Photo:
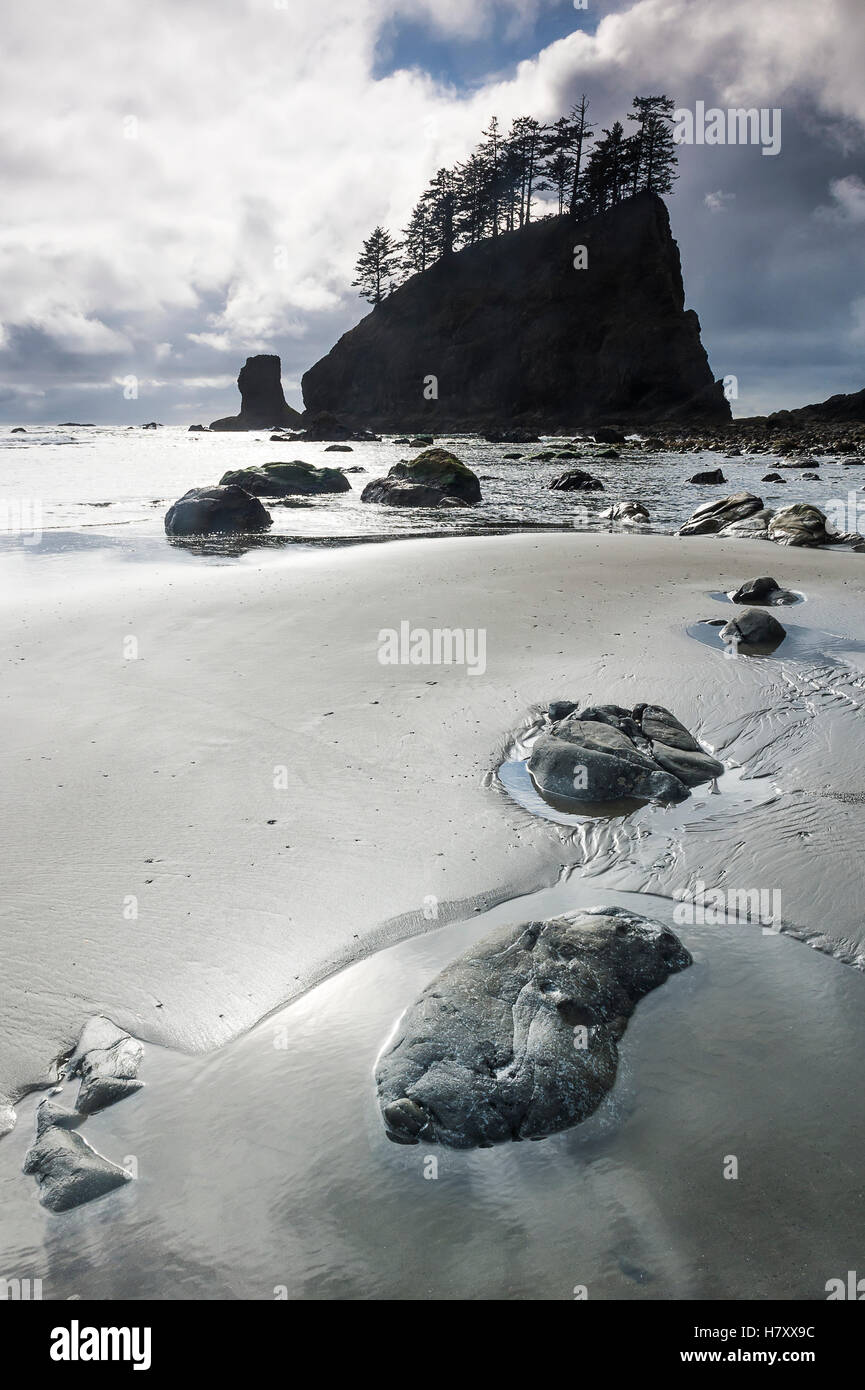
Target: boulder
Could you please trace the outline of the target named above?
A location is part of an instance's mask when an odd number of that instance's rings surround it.
[[[10,433],[26,433],[27,431],[25,427],[13,427]]]
[[[281,361],[278,355],[262,354],[248,358],[236,379],[241,396],[241,407],[239,415],[212,421],[210,428],[215,431],[239,431],[289,426],[299,427],[302,423],[301,415],[286,403],[281,384]]]
[[[555,723],[577,710],[578,706],[577,703],[566,700],[559,700],[550,702],[548,713],[551,723]]]
[[[324,452],[352,452],[353,450],[352,446],[348,444],[340,444],[334,443],[327,446]]]
[[[748,608],[727,623],[721,630],[719,635],[724,643],[767,646],[776,647],[786,636],[786,629],[764,608]]]
[[[465,508],[473,505],[463,499],[445,494],[438,488],[430,484],[414,483],[398,478],[387,477],[370,481],[361,492],[361,501],[400,507],[449,507]]]
[[[697,508],[680,530],[678,534],[682,536],[717,533],[730,524],[749,517],[763,509],[763,499],[744,491],[713,502],[708,502]]]
[[[595,443],[611,445],[622,445],[626,443],[626,437],[623,431],[610,427],[601,427],[593,431],[592,437]]]
[[[727,481],[721,469],[698,472],[687,481],[692,484],[705,484],[720,485]]]
[[[89,1115],[137,1092],[145,1084],[136,1078],[144,1050],[142,1044],[104,1017],[98,1017],[89,1021],[82,1032],[79,1042],[67,1065],[67,1076],[82,1078],[75,1108],[81,1115]]]
[[[580,469],[574,469],[562,474],[551,482],[549,486],[551,490],[574,491],[604,491],[604,485],[599,479]]]
[[[768,526],[769,539],[782,545],[812,547],[834,543],[838,538],[826,531],[826,515],[818,508],[810,504],[798,503],[775,512]]]
[[[220,481],[220,486],[236,485],[256,497],[273,497],[319,495],[350,491],[350,485],[342,470],[337,468],[321,467],[299,460],[288,462],[272,462],[252,468],[230,471],[224,474]]]
[[[535,742],[527,764],[533,780],[543,795],[561,801],[576,803],[610,803],[633,799],[678,803],[686,799],[692,786],[713,780],[723,773],[724,765],[704,752],[685,727],[664,707],[637,705],[632,712],[611,704],[577,710],[558,721],[548,734],[542,734]]]
[[[130,1173],[101,1155],[70,1127],[71,1119],[61,1107],[51,1106],[46,1110],[44,1101],[37,1112],[37,1139],[24,1158],[23,1171],[36,1179],[41,1205],[54,1212],[64,1211],[98,1198],[132,1180]]]
[[[198,536],[202,535],[257,532],[265,530],[272,525],[272,518],[257,498],[239,486],[220,486],[208,488],[191,489],[170,507],[165,517],[165,531],[170,536]]]
[[[188,427],[188,432],[209,432],[208,428],[201,424],[196,424]]]
[[[734,603],[772,605],[789,603],[795,601],[795,595],[783,589],[772,577],[765,576],[747,580],[730,596]]]
[[[774,510],[767,508],[762,508],[750,515],[730,523],[722,528],[717,534],[725,538],[754,539],[768,540],[768,525],[774,515]]]
[[[436,505],[448,499],[472,506],[482,500],[480,484],[476,475],[452,453],[440,447],[426,449],[411,460],[402,460],[391,467],[386,478],[369,483],[362,494],[361,501],[382,501],[397,505]],[[421,491],[413,501],[391,501],[401,489],[379,485],[399,481],[419,487]],[[402,490],[402,496],[409,497],[408,493]]]
[[[604,519],[617,520],[627,524],[636,524],[648,522],[650,519],[648,511],[642,503],[630,500],[617,503],[599,515]]]
[[[785,484],[786,480],[778,472],[769,472],[761,478],[761,482],[772,482],[781,484]]]
[[[375,1070],[378,1098],[388,1138],[399,1144],[438,1143],[457,1149],[488,1147],[500,1142],[539,1139],[577,1124],[593,1113],[615,1082],[620,1038],[639,999],[691,964],[691,957],[674,933],[643,917],[615,907],[601,907],[498,929],[444,968],[406,1012]]]

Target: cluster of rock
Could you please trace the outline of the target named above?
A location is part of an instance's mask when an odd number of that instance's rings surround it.
[[[527,764],[533,780],[542,795],[560,801],[579,803],[612,803],[632,799],[678,803],[689,797],[691,788],[714,780],[724,772],[724,765],[704,751],[683,724],[665,707],[641,704],[630,710],[612,704],[580,708],[569,701],[557,701],[549,708],[550,729],[536,740]]]
[[[43,1100],[37,1109],[35,1142],[26,1155],[23,1167],[38,1182],[40,1203],[51,1211],[62,1211],[95,1199],[132,1180],[130,1172],[102,1156],[76,1131],[88,1116],[135,1093],[144,1084],[136,1078],[143,1055],[142,1044],[104,1018],[94,1018],[87,1023],[76,1048],[66,1062],[66,1078],[81,1078],[74,1111],[49,1100]]]
[[[681,536],[712,534],[729,537],[769,540],[782,545],[811,547],[848,542],[862,542],[859,534],[836,533],[827,530],[825,514],[813,504],[799,503],[777,510],[768,509],[760,496],[743,491],[712,502],[703,503],[677,532]]]
[[[447,966],[408,1009],[375,1071],[378,1096],[387,1136],[399,1144],[438,1143],[455,1148],[489,1147],[503,1141],[536,1140],[578,1124],[594,1112],[616,1080],[619,1041],[638,1000],[691,963],[691,957],[674,933],[645,918],[614,907],[600,907],[551,919],[500,928]]]

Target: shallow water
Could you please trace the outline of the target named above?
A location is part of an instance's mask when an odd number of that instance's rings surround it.
[[[35,1097],[21,1105],[18,1129],[3,1142],[4,1271],[7,1277],[42,1278],[44,1298],[571,1299],[580,1284],[592,1299],[823,1299],[826,1280],[857,1266],[865,1233],[860,1166],[865,1129],[860,1066],[865,1037],[865,977],[793,942],[749,925],[673,925],[694,956],[694,965],[640,1002],[624,1036],[617,1084],[595,1117],[573,1130],[545,1140],[471,1152],[394,1146],[385,1136],[374,1099],[373,1066],[400,1014],[429,979],[461,950],[496,926],[601,902],[624,905],[669,924],[673,904],[640,895],[607,891],[573,876],[557,886],[391,948],[342,972],[216,1055],[191,1058],[148,1046],[142,1093],[87,1121],[83,1133],[99,1150],[138,1169],[138,1181],[88,1207],[54,1216],[38,1207],[33,1181],[16,1171],[30,1142]],[[724,1179],[731,1157],[738,1159],[738,1179]]]
[[[50,531],[87,532],[99,544],[118,544],[134,558],[152,558],[143,541],[158,539],[162,550],[170,550],[163,536],[163,516],[169,505],[191,487],[214,485],[226,470],[295,457],[319,465],[365,468],[366,473],[350,474],[351,492],[272,507],[274,525],[261,545],[302,544],[548,526],[590,529],[674,530],[701,504],[742,489],[758,493],[771,508],[806,500],[824,508],[831,499],[843,499],[865,480],[865,470],[828,459],[821,463],[822,480],[810,483],[791,470],[786,484],[759,483],[773,455],[726,459],[713,452],[643,453],[622,446],[620,461],[596,457],[604,446],[580,445],[583,461],[529,462],[545,445],[491,445],[474,436],[444,435],[435,442],[452,449],[482,478],[483,504],[465,511],[392,508],[360,503],[360,493],[369,479],[384,475],[393,463],[416,452],[387,436],[378,443],[354,443],[351,454],[326,453],[327,444],[269,443],[269,431],[194,435],[177,426],[148,430],[104,426],[64,430],[50,426],[32,426],[21,436],[4,427],[0,430],[0,541],[38,550],[51,547]],[[600,514],[617,500],[644,501],[652,517],[649,527],[627,528],[601,519]],[[555,476],[580,466],[603,480],[606,491],[587,494],[549,491]],[[692,485],[684,481],[695,472],[719,461],[728,482],[721,486]],[[231,554],[231,547],[209,548],[209,554]],[[505,461],[508,452],[523,453],[521,461]],[[563,447],[567,439],[545,441]],[[32,539],[38,529],[45,542]]]

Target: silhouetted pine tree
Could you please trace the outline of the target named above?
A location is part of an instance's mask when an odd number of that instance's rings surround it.
[[[453,252],[456,238],[456,204],[454,172],[442,167],[431,182],[422,200],[426,206],[429,243],[432,259],[436,260]]]
[[[351,283],[359,289],[361,297],[376,306],[395,286],[395,278],[399,270],[399,248],[389,232],[379,225],[364,242],[362,250],[355,267],[357,278]]]
[[[569,211],[571,217],[575,217],[582,197],[583,163],[584,150],[588,141],[593,138],[594,133],[589,126],[587,116],[589,101],[584,93],[578,105],[572,107],[569,119],[571,130],[571,145],[574,160],[572,172]]]
[[[674,100],[664,95],[633,98],[634,111],[628,114],[628,119],[637,122],[637,130],[632,138],[637,152],[632,181],[632,192],[647,190],[659,194],[672,192],[672,181],[679,176],[676,172],[677,154],[672,132]]]
[[[403,231],[403,240],[399,245],[402,252],[401,269],[408,275],[425,272],[432,259],[429,241],[427,206],[422,200],[413,210],[407,226]]]
[[[555,191],[557,196],[558,214],[562,215],[569,201],[571,184],[575,165],[575,156],[572,146],[574,127],[568,117],[562,116],[549,128],[544,144],[542,169],[545,186]]]

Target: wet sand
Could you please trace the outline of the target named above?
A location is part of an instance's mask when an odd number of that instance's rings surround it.
[[[784,549],[762,542],[571,534],[396,542],[388,546],[286,556],[284,563],[235,568],[113,564],[103,556],[75,572],[56,564],[37,586],[2,596],[7,746],[2,795],[8,883],[0,916],[0,1103],[51,1077],[51,1061],[75,1040],[84,1020],[104,1013],[150,1045],[142,1094],[87,1122],[86,1136],[112,1158],[137,1154],[140,1181],[105,1200],[56,1219],[38,1206],[17,1150],[28,1147],[34,1098],[22,1102],[20,1127],[0,1144],[10,1246],[71,1268],[95,1241],[106,1254],[98,1297],[150,1289],[163,1270],[158,1296],[257,1296],[282,1283],[309,1296],[372,1297],[409,1276],[412,1295],[570,1297],[575,1242],[584,1242],[598,1297],[820,1297],[824,1280],[856,1266],[837,1220],[858,1196],[852,1154],[861,1142],[862,555]],[[571,1155],[592,1142],[588,1127],[544,1143],[460,1158],[465,1200],[453,1201],[453,1252],[412,1266],[416,1188],[438,1194],[422,1210],[451,1210],[442,1183],[423,1181],[378,1131],[371,1064],[400,1010],[461,945],[448,924],[556,882],[574,864],[567,891],[615,902],[614,889],[661,895],[634,904],[651,914],[700,880],[730,888],[779,889],[784,929],[821,948],[740,926],[699,943],[703,967],[671,983],[639,1006],[612,1107],[632,1096],[636,1142],[604,1166],[603,1154],[575,1179]],[[673,821],[655,808],[587,829],[544,819],[513,800],[495,775],[504,756],[550,698],[668,705],[716,755],[755,779],[755,797],[698,808],[694,797]],[[730,661],[687,627],[725,612],[711,595],[769,572],[807,600],[779,615],[792,634],[789,655]],[[416,627],[484,628],[487,669],[379,664],[378,632],[408,620]],[[723,1182],[706,1197],[722,1156],[748,1143],[750,1173],[761,1173],[734,1235],[723,1218],[724,1193],[749,1184]],[[247,1050],[261,1045],[264,1017],[350,964],[287,1012],[294,1081]],[[290,1193],[355,1214],[341,1235],[336,1215],[319,1247]],[[392,1213],[391,1260],[378,1267],[380,1185],[405,1192]],[[305,1230],[293,1256],[284,1239],[270,1283],[264,1226]],[[238,1245],[228,1270],[214,1258],[222,1211]],[[385,964],[382,946],[427,933],[405,945],[405,975]],[[283,1169],[264,1159],[263,1127],[276,1122]],[[119,1268],[110,1227],[138,1245],[133,1261]],[[473,1231],[481,1247],[474,1267],[458,1254]],[[719,983],[691,1012],[680,1007],[701,985]],[[531,1178],[532,1166],[565,1164],[556,1180]],[[562,1209],[580,1211],[577,1234],[560,1227]],[[661,1131],[691,1136],[678,1158]],[[643,1044],[641,1029],[657,1025],[659,1054]],[[661,1253],[674,1232],[675,1258],[665,1267]],[[262,1240],[255,1294],[249,1264]],[[790,1183],[770,1201],[785,1163]],[[465,1217],[481,1186],[476,1222]]]
[[[674,927],[694,955],[694,964],[639,1003],[623,1039],[617,1085],[596,1115],[565,1135],[471,1152],[397,1146],[387,1141],[375,1103],[372,1067],[405,1005],[447,961],[497,925],[601,901],[630,906],[670,924],[671,903],[643,896],[610,893],[573,875],[566,883],[399,945],[342,972],[226,1048],[202,1058],[150,1047],[143,1092],[87,1122],[88,1137],[106,1155],[135,1168],[138,1181],[88,1207],[51,1217],[37,1205],[31,1180],[17,1171],[27,1144],[34,1099],[26,1101],[0,1177],[6,1263],[23,1277],[42,1277],[44,1298],[345,1299],[572,1299],[579,1284],[590,1299],[824,1299],[826,1281],[858,1266],[865,1229],[860,1158],[865,1131],[860,1082],[865,1026],[863,975],[789,941],[745,925]],[[724,1178],[731,1156],[738,1161],[738,1177]]]

